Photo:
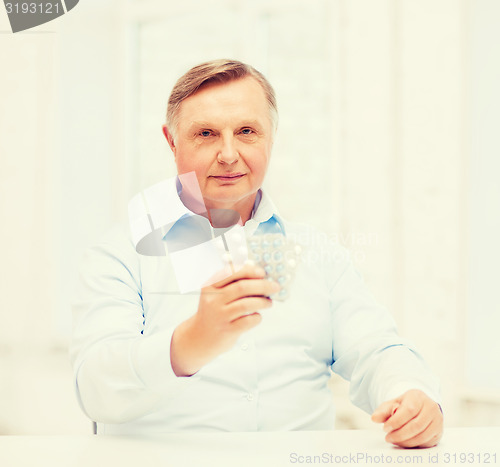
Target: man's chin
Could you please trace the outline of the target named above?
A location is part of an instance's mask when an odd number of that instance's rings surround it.
[[[235,189],[225,189],[227,187],[221,187],[222,189],[216,191],[215,193],[212,191],[204,195],[205,204],[208,209],[233,209],[238,210],[244,205],[248,204],[252,206],[255,200],[256,192],[252,193],[242,193]]]

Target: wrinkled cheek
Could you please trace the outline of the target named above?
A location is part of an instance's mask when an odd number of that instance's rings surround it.
[[[204,173],[203,169],[199,165],[195,164],[193,160],[187,157],[185,157],[176,159],[176,163],[178,174],[184,174],[192,172],[195,172],[199,183],[203,177],[203,173]]]
[[[252,171],[253,179],[254,183],[261,184],[265,177],[266,171],[267,173],[268,163],[266,162],[261,163],[258,167],[254,167]]]

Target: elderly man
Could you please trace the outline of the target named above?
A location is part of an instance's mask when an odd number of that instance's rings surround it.
[[[373,300],[353,266],[346,251],[338,245],[318,245],[319,234],[313,229],[285,221],[261,188],[269,162],[277,125],[277,108],[273,89],[263,75],[250,66],[237,61],[219,60],[197,65],[178,80],[170,96],[164,134],[173,153],[179,176],[174,202],[184,211],[161,236],[168,250],[166,257],[138,255],[128,229],[115,229],[95,247],[87,251],[81,268],[81,291],[75,305],[75,330],[71,353],[79,402],[88,416],[98,422],[100,434],[154,433],[187,430],[253,431],[258,430],[325,430],[334,428],[334,405],[327,384],[332,370],[351,382],[351,400],[372,415],[372,420],[384,424],[387,441],[403,447],[428,447],[437,444],[442,434],[443,418],[438,401],[438,385],[415,349],[397,334],[394,323],[387,311]],[[267,278],[265,269],[250,262],[193,293],[179,292],[169,246],[199,232],[197,226],[209,234],[214,228],[214,212],[237,211],[246,237],[277,232],[302,244],[306,252],[321,250],[314,260],[299,263],[286,301],[272,300],[280,290],[280,284]],[[198,210],[181,175],[195,173],[206,212]],[[186,223],[184,219],[199,217],[207,223]],[[195,260],[188,268],[199,268]]]

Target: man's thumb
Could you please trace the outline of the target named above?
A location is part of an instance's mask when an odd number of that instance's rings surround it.
[[[399,406],[399,403],[395,400],[391,400],[381,404],[372,414],[371,418],[373,422],[378,423],[382,423],[392,416]]]

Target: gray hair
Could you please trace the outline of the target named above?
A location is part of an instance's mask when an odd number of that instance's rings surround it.
[[[166,117],[166,123],[169,130],[174,138],[178,127],[179,112],[182,101],[199,91],[204,86],[215,83],[223,83],[243,78],[247,76],[253,77],[261,86],[264,91],[269,107],[269,115],[274,130],[276,130],[278,122],[278,113],[275,93],[273,88],[264,75],[251,66],[240,61],[224,59],[219,59],[200,64],[192,68],[179,78],[174,86],[169,98]]]

